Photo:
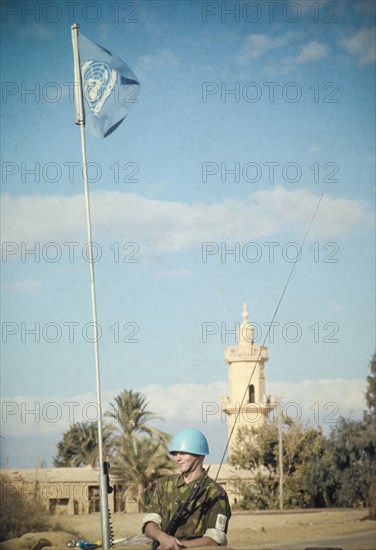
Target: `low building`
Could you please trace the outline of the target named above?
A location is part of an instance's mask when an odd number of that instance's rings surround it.
[[[245,484],[252,484],[253,482],[254,476],[251,471],[236,468],[228,464],[218,465],[214,464],[210,466],[209,476],[217,481],[227,492],[231,506],[238,504],[242,499],[242,486]]]
[[[15,490],[19,491],[25,500],[41,504],[50,514],[61,514],[72,515],[100,512],[99,476],[99,470],[88,466],[86,467],[36,468],[32,469],[4,469],[0,472],[6,476],[8,481],[5,485],[2,496],[3,503]],[[133,497],[127,498],[124,482],[111,475],[110,482],[113,491],[108,496],[109,508],[112,513],[125,511],[132,512],[137,511],[137,505]]]
[[[96,513],[100,511],[99,474],[99,470],[89,466],[85,467],[75,467],[20,469],[4,469],[0,472],[8,478],[1,495],[2,505],[6,505],[6,501],[17,489],[24,500],[41,504],[48,513],[58,515],[76,515]],[[132,489],[127,490],[126,484],[118,477],[110,475],[110,484],[113,490],[108,496],[109,509],[111,513],[138,513],[138,506]],[[231,504],[238,503],[241,497],[240,492],[239,481],[251,480],[250,472],[243,470],[237,470],[225,463],[220,469],[218,481],[228,493]],[[211,465],[209,476],[215,479],[220,465]]]

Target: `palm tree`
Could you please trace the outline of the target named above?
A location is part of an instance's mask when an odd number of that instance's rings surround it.
[[[116,451],[115,459],[111,468],[114,474],[119,475],[125,481],[124,494],[131,495],[131,497],[137,501],[139,513],[144,510],[147,496],[151,494],[155,481],[162,476],[172,472],[173,465],[168,456],[167,447],[160,442],[149,437],[145,437],[134,435],[131,438],[120,443]]]
[[[140,512],[144,509],[146,496],[154,484],[157,478],[171,472],[172,464],[168,457],[167,445],[170,439],[169,435],[150,425],[149,422],[160,418],[153,413],[147,410],[148,403],[143,395],[138,392],[124,390],[115,398],[115,402],[110,404],[111,409],[105,415],[115,420],[111,426],[116,435],[113,440],[114,446],[114,462],[110,470],[124,479],[126,486],[126,493],[130,492],[137,501]]]
[[[120,435],[126,439],[130,437],[134,434],[145,434],[166,444],[171,439],[169,435],[149,425],[149,421],[161,419],[157,416],[146,409],[148,405],[144,396],[138,392],[133,392],[133,390],[123,390],[115,399],[115,403],[110,403],[110,410],[105,414],[116,422],[111,427],[116,431],[120,432]]]
[[[96,422],[78,422],[73,424],[63,435],[63,439],[57,444],[58,451],[56,456],[53,461],[55,467],[77,467],[87,465],[94,467],[98,466],[99,458],[98,433],[98,426]],[[103,447],[105,455],[109,453],[113,444],[111,436],[111,428],[106,424],[103,428]]]

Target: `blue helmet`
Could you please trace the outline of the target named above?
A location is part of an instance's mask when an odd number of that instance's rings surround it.
[[[169,452],[172,453],[176,452],[189,453],[199,455],[208,455],[209,451],[208,442],[204,434],[198,430],[191,428],[187,428],[178,432],[173,438],[170,444],[169,448]]]

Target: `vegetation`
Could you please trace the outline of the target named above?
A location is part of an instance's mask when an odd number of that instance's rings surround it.
[[[118,474],[124,481],[128,492],[132,494],[133,498],[137,501],[139,512],[144,510],[150,499],[154,486],[155,481],[162,476],[172,472],[172,463],[168,456],[167,448],[159,442],[150,438],[135,436],[130,439],[125,440],[119,444],[111,470],[114,474]]]
[[[167,434],[151,426],[149,422],[158,418],[154,414],[146,409],[148,405],[144,396],[137,392],[124,390],[111,405],[110,410],[107,414],[114,422],[111,426],[115,435],[113,441],[114,458],[111,470],[123,478],[128,491],[132,491],[138,503],[139,511],[142,511],[149,497],[156,479],[171,471],[171,461],[168,457],[167,443],[171,437]]]
[[[99,459],[98,444],[98,426],[96,422],[74,423],[63,435],[63,439],[57,445],[58,450],[56,456],[53,460],[54,467],[75,467],[87,465],[94,467],[98,466]],[[105,425],[103,427],[103,444],[105,456],[111,452],[111,433],[109,427]]]
[[[340,418],[328,437],[324,436],[319,428],[314,428],[293,422],[287,417],[281,419],[283,457],[283,506],[287,508],[300,507],[319,507],[330,506],[351,507],[357,505],[373,508],[371,515],[375,516],[376,454],[375,430],[376,410],[376,354],[370,362],[371,375],[367,377],[366,403],[367,407],[362,420]],[[241,482],[238,487],[243,500],[237,505],[244,509],[256,508],[261,509],[279,507],[278,434],[278,426],[274,424],[267,424],[257,429],[246,426],[238,430],[234,449],[230,461],[232,465],[253,471],[255,478],[252,484]]]
[[[371,422],[375,427],[376,419],[376,352],[375,352],[370,362],[370,370],[371,372],[369,376],[367,376],[367,385],[368,383],[366,394],[365,394],[368,411],[365,411],[365,420]]]
[[[257,509],[278,508],[279,504],[278,438],[278,428],[276,424],[267,424],[257,429],[244,426],[237,432],[236,446],[230,461],[232,465],[251,470],[255,473],[254,483],[245,488],[243,483],[240,487],[240,491],[246,491],[240,504],[240,508],[253,508]],[[317,456],[322,456],[324,452],[324,438],[320,429],[306,427],[299,423],[291,423],[288,418],[284,418],[282,430],[284,488],[284,507],[290,508],[312,506],[316,505],[320,498],[312,464]]]
[[[131,438],[134,434],[146,434],[164,443],[170,439],[168,435],[153,427],[149,423],[154,420],[159,419],[155,414],[147,410],[148,403],[143,395],[138,392],[133,393],[133,390],[123,390],[110,405],[110,410],[105,414],[109,417],[112,418],[114,422],[112,426],[114,430],[118,432],[120,438],[127,439]]]
[[[43,516],[45,512],[37,502],[30,505],[30,502],[23,498],[22,487],[18,488],[6,475],[0,473],[1,509],[0,541],[18,537],[29,531],[41,531],[49,529],[49,524]]]
[[[238,488],[243,499],[237,504],[240,509],[274,509],[279,507],[278,428],[282,431],[283,465],[283,504],[285,508],[304,507],[342,507],[365,506],[371,509],[370,517],[375,519],[376,477],[376,442],[374,437],[376,425],[376,353],[370,362],[370,374],[367,378],[366,402],[367,408],[361,420],[348,419],[341,417],[328,436],[324,436],[320,428],[313,428],[285,417],[280,419],[280,424],[267,424],[257,429],[245,426],[238,430],[236,442],[230,461],[232,465],[254,472],[254,482],[248,483],[237,479]],[[103,445],[105,457],[111,459],[111,472],[122,478],[127,489],[136,500],[140,511],[148,504],[156,479],[170,472],[172,467],[167,448],[170,436],[151,425],[158,417],[148,409],[148,404],[142,394],[124,389],[114,400],[106,414],[107,421],[103,426]],[[50,530],[51,524],[40,504],[25,497],[20,486],[13,482],[5,475],[0,475],[2,523],[0,529],[0,541],[19,536],[26,532]],[[98,466],[98,428],[96,422],[73,423],[63,435],[57,446],[57,453],[54,459],[54,466]]]
[[[103,440],[104,452],[107,457],[111,457],[111,473],[118,475],[124,480],[127,490],[137,501],[140,512],[150,498],[155,480],[171,471],[171,462],[168,456],[167,444],[170,439],[169,435],[153,427],[150,423],[159,418],[147,409],[148,405],[144,396],[138,392],[130,390],[123,390],[110,405],[110,410],[104,414],[111,422],[103,425]],[[58,451],[54,461],[54,466],[81,466],[85,465],[98,466],[99,453],[98,444],[98,430],[97,423],[91,422],[73,424],[63,435],[62,439],[57,446]]]
[[[367,408],[361,420],[341,418],[328,436],[324,436],[321,429],[293,421],[288,416],[281,419],[283,458],[283,504],[284,508],[305,507],[353,506],[358,505],[370,507],[374,506],[376,487],[376,445],[374,436],[376,416],[376,353],[370,362],[370,374],[367,378],[366,402]],[[124,389],[114,400],[105,416],[108,421],[104,426],[104,447],[106,455],[111,457],[111,472],[121,477],[142,511],[149,500],[156,478],[171,472],[171,462],[168,457],[167,445],[170,436],[151,425],[158,417],[148,409],[148,404],[142,394]],[[239,430],[230,462],[235,466],[250,470],[254,473],[254,480],[251,484],[238,481],[238,487],[242,498],[238,505],[242,509],[271,509],[279,507],[278,434],[278,424],[265,424],[257,429],[245,426]],[[96,423],[76,423],[71,426],[58,444],[58,451],[54,461],[54,466],[78,466],[89,464],[96,467],[98,458],[98,433]]]
[[[376,453],[376,442],[375,438],[376,428],[376,354],[374,354],[370,362],[370,374],[367,378],[367,389],[365,394],[367,407],[362,420],[354,420],[341,418],[336,426],[331,432],[328,443],[328,450],[331,460],[333,483],[333,502],[340,506],[352,506],[356,504],[363,504],[368,507],[373,507],[373,515],[375,515]]]

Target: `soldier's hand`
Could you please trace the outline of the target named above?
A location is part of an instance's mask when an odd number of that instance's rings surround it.
[[[180,550],[184,548],[184,544],[178,539],[165,533],[160,533],[162,534],[158,537],[159,545],[158,549],[161,550]]]

